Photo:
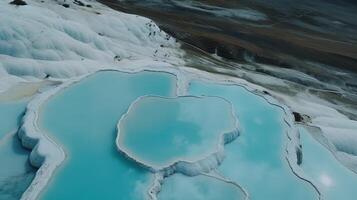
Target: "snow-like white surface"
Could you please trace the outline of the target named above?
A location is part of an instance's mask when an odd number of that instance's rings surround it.
[[[357,121],[351,120],[346,116],[339,112],[334,108],[336,106],[324,100],[308,94],[300,94],[294,97],[273,93],[276,96],[293,110],[302,114],[308,115],[311,119],[311,121],[306,123],[313,127],[317,127],[321,132],[323,137],[325,137],[332,146],[329,146],[333,149],[330,149],[342,163],[357,173]]]
[[[338,151],[340,151],[357,156],[357,136],[356,138],[357,130],[357,122],[352,120],[346,119],[341,118],[341,119],[328,118],[324,117],[318,117],[313,120],[313,123],[318,125],[326,137],[330,139],[330,140],[335,146]]]
[[[70,3],[70,8],[63,7],[60,2],[52,1],[42,3],[35,1],[29,1],[27,6],[17,6],[11,5],[6,1],[0,1],[0,77],[10,74],[18,76],[32,76],[42,78],[48,75],[61,78],[76,76],[103,68],[111,67],[120,68],[122,60],[133,60],[148,59],[177,64],[183,63],[180,58],[183,54],[175,40],[159,29],[155,23],[148,19],[143,17],[116,12],[94,1],[87,2],[94,8],[83,7]],[[1,84],[8,81],[0,78]]]

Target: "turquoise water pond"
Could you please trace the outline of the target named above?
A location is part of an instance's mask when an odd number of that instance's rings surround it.
[[[172,96],[176,93],[175,77],[165,73],[143,72],[135,74],[107,71],[98,73],[66,89],[52,98],[44,105],[40,120],[40,128],[46,131],[49,136],[62,145],[67,155],[66,160],[56,172],[50,183],[43,193],[40,199],[87,199],[144,199],[151,178],[151,174],[122,156],[118,151],[115,145],[116,131],[116,125],[121,116],[126,112],[130,104],[139,96],[150,95]]]
[[[12,102],[0,102],[0,199],[12,200],[16,200],[20,198],[22,194],[30,184],[36,172],[35,168],[31,167],[28,161],[28,156],[30,152],[22,147],[19,139],[15,133],[19,126],[20,120],[25,110],[27,101],[25,100],[20,100]]]
[[[357,176],[351,171],[342,165],[334,158],[333,154],[318,142],[308,133],[306,129],[300,128],[301,139],[303,154],[304,155],[302,165],[301,165],[305,173],[312,178],[312,180],[316,183],[318,188],[323,194],[324,199],[329,200],[343,199],[344,200],[354,200],[357,196],[357,192],[356,188],[357,184]]]
[[[0,123],[1,121],[0,128],[0,140],[7,134],[12,131],[14,131],[18,128],[20,119],[21,119],[22,115],[24,112],[26,107],[27,101],[23,100],[17,100],[19,101],[9,102],[4,102],[0,101]]]
[[[272,200],[279,199],[300,200],[317,199],[317,194],[311,186],[300,180],[294,175],[289,167],[285,158],[285,146],[286,137],[284,128],[286,128],[283,122],[283,111],[276,106],[271,105],[262,98],[249,92],[242,87],[231,85],[224,85],[212,84],[199,81],[195,81],[190,84],[189,91],[189,95],[210,95],[223,97],[232,103],[237,116],[239,117],[239,123],[242,131],[240,136],[233,142],[225,146],[225,153],[226,157],[223,163],[218,169],[224,176],[242,185],[248,192],[251,199],[259,200],[257,199]]]
[[[192,97],[164,98],[160,97],[144,97],[133,105],[126,116],[120,121],[119,144],[121,148],[146,165],[156,168],[162,168],[171,165],[177,160],[196,161],[201,159],[217,151],[223,133],[227,133],[237,131],[236,123],[236,119],[232,112],[231,105],[226,101],[220,98],[214,97],[206,97],[202,98]]]
[[[234,184],[225,182],[214,178],[202,175],[191,177],[187,177],[180,174],[176,174],[171,176],[165,180],[161,191],[158,196],[158,200],[222,200],[243,200],[245,196],[243,192]]]
[[[178,159],[198,160],[218,146],[219,134],[235,130],[236,121],[234,116],[238,117],[241,136],[225,146],[225,159],[215,172],[225,178],[241,185],[249,194],[250,199],[278,200],[282,199],[297,200],[318,199],[317,193],[311,185],[295,176],[288,165],[285,150],[287,140],[286,131],[288,127],[283,118],[285,114],[281,108],[270,104],[260,96],[254,94],[239,86],[214,84],[201,81],[193,81],[189,84],[188,95],[194,96],[176,97],[176,78],[172,74],[146,71],[134,74],[111,71],[104,71],[88,77],[53,96],[43,106],[40,114],[39,125],[42,130],[63,147],[66,153],[66,159],[56,171],[47,187],[43,191],[39,199],[129,199],[138,200],[147,198],[147,192],[154,176],[150,171],[120,153],[115,142],[117,135],[117,125],[120,118],[119,141],[120,146],[125,148],[125,152],[146,164],[157,167],[165,166]],[[327,199],[346,199],[354,194],[352,188],[357,183],[350,172],[341,166],[322,146],[317,144],[311,139],[302,134],[303,151],[304,157],[302,168],[316,182],[320,181],[319,185],[326,194]],[[162,200],[191,199],[244,199],[244,195],[237,185],[204,175],[191,177],[180,174],[175,174],[164,179],[158,198]],[[326,164],[316,166],[317,157]]]

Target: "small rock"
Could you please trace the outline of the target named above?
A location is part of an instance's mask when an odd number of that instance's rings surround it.
[[[10,4],[15,5],[21,6],[26,5],[28,4],[24,1],[22,0],[15,0],[11,2],[10,3]]]
[[[80,6],[84,6],[86,5],[82,2],[78,0],[74,0],[74,2],[73,3],[78,5]]]
[[[300,113],[296,112],[293,112],[294,118],[296,122],[302,122],[303,118]]]
[[[122,58],[118,55],[117,54],[114,58],[115,61],[120,61],[121,59]]]
[[[267,91],[265,90],[264,90],[263,93],[269,95],[271,94]]]

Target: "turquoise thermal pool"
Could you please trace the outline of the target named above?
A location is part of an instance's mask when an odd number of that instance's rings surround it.
[[[224,145],[223,134],[230,134],[233,139],[238,135],[237,124],[230,103],[220,98],[214,97],[204,97],[200,98],[187,96],[185,97],[172,98],[152,97],[145,97],[140,99],[132,105],[129,111],[119,123],[118,144],[119,148],[127,153],[135,159],[146,165],[156,169],[160,169],[171,165],[177,161],[188,161],[193,162],[199,160],[219,151],[220,147]]]
[[[158,200],[182,200],[186,199],[203,200],[220,200],[224,199],[231,200],[244,200],[244,194],[239,187],[232,183],[227,182],[211,177],[203,175],[200,175],[192,177],[187,177],[180,174],[176,174],[166,179],[165,180],[162,189],[158,196]]]
[[[63,146],[67,156],[66,160],[62,164],[41,196],[41,199],[137,199],[144,199],[151,179],[151,174],[123,157],[117,150],[115,145],[116,125],[121,116],[126,112],[130,104],[137,98],[144,95],[153,95],[172,96],[176,93],[175,76],[164,73],[144,72],[134,74],[106,71],[89,77],[78,83],[64,90],[52,98],[44,105],[40,120],[40,127],[59,144]]]
[[[0,101],[0,120],[1,124],[0,125],[0,141],[4,138],[6,134],[9,134],[9,132],[14,131],[18,128],[19,124],[19,120],[20,121],[22,116],[25,111],[25,106],[26,108],[27,101],[23,100],[19,100],[14,102]]]
[[[289,199],[293,200],[308,199],[318,199],[318,191],[309,183],[299,178],[292,169],[298,167],[330,199],[341,198],[350,187],[343,187],[341,182],[353,185],[355,180],[347,178],[350,172],[338,165],[337,161],[327,156],[322,156],[326,162],[326,172],[333,180],[334,190],[317,182],[324,176],[314,164],[315,157],[323,154],[322,150],[311,153],[314,144],[303,135],[303,164],[299,167],[295,162],[291,167],[287,160],[286,148],[289,141],[287,133],[291,125],[286,121],[283,108],[272,104],[261,96],[252,92],[241,86],[212,83],[199,80],[190,80],[185,95],[177,96],[178,82],[176,76],[170,73],[146,71],[135,73],[129,73],[114,71],[102,71],[86,77],[63,88],[42,103],[36,123],[41,131],[62,147],[66,155],[65,159],[55,171],[46,187],[42,188],[39,199],[131,199],[136,200],[157,198],[161,200],[190,199],[198,200],[203,199],[215,200],[224,199]]]
[[[16,134],[16,130],[18,129],[20,121],[25,109],[27,102],[26,100],[18,100],[14,102],[10,102],[0,101],[0,199],[12,200],[16,200],[20,198],[22,194],[30,184],[35,175],[35,169],[30,165],[28,161],[28,157],[30,152],[22,147],[19,139]]]
[[[218,168],[219,172],[229,179],[238,183],[247,190],[251,199],[288,199],[292,200],[311,199],[317,199],[317,194],[311,185],[297,178],[292,172],[287,163],[285,149],[287,141],[287,137],[285,132],[287,128],[283,118],[284,114],[282,109],[276,106],[270,104],[263,98],[253,94],[242,87],[233,85],[226,85],[212,84],[199,81],[195,81],[190,84],[189,95],[211,95],[223,97],[233,104],[236,114],[239,118],[239,122],[241,130],[241,135],[233,142],[225,146],[225,159],[220,167]]]
[[[312,137],[305,128],[300,128],[301,140],[303,153],[304,157],[303,162],[301,166],[304,171],[314,182],[323,194],[324,199],[329,200],[341,199],[346,200],[352,200],[356,198],[357,194],[356,186],[357,184],[357,178],[355,174],[345,167],[334,158],[333,154]]]

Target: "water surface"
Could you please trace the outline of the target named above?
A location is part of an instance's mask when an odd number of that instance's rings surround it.
[[[17,100],[12,102],[4,101],[0,101],[0,199],[12,200],[16,200],[20,198],[22,194],[30,184],[35,175],[36,169],[29,164],[28,157],[30,152],[22,147],[19,139],[16,134],[16,130],[19,128],[21,118],[26,109],[27,100]]]
[[[136,74],[130,74],[119,72],[107,71],[95,74],[61,92],[49,100],[42,110],[40,124],[40,128],[62,145],[67,155],[66,160],[56,172],[49,185],[42,194],[41,199],[87,199],[143,199],[146,194],[146,190],[151,180],[151,174],[123,157],[117,150],[115,145],[116,125],[119,119],[127,110],[130,104],[137,98],[144,95],[151,95],[172,96],[176,93],[175,76],[164,73],[144,72]]]
[[[347,200],[354,200],[357,196],[357,192],[356,188],[357,184],[357,178],[356,174],[351,171],[337,161],[331,152],[323,146],[310,135],[306,129],[302,128],[299,129],[301,136],[301,142],[303,146],[303,158],[302,167],[306,175],[312,178],[312,179],[322,193],[325,200],[331,200],[340,199]]]
[[[26,106],[27,102],[26,100],[18,100],[10,102],[6,101],[0,101],[0,123],[1,121],[0,128],[0,140],[8,133],[17,129],[22,115],[25,111]]]
[[[225,146],[225,152],[226,158],[218,170],[226,177],[237,182],[247,190],[251,199],[287,199],[291,200],[312,199],[317,199],[317,194],[311,186],[305,182],[297,178],[291,171],[285,158],[286,133],[285,126],[283,119],[284,114],[282,110],[276,106],[271,105],[264,99],[247,91],[244,87],[212,84],[199,81],[195,81],[190,84],[189,93],[193,95],[210,95],[223,97],[231,102],[238,117],[242,132],[240,136],[233,142]]]
[[[127,115],[120,121],[119,142],[120,147],[131,155],[145,164],[156,168],[160,168],[171,165],[177,160],[194,161],[200,160],[217,151],[220,144],[222,134],[236,131],[236,119],[232,112],[231,105],[226,101],[220,98],[214,97],[206,97],[202,98],[192,97],[165,98],[155,97],[144,97],[134,104]]]
[[[165,180],[162,189],[158,196],[158,200],[184,200],[188,199],[195,200],[244,200],[244,195],[240,189],[236,185],[219,180],[208,176],[200,175],[193,177],[187,177],[180,174],[176,174],[166,179]]]

